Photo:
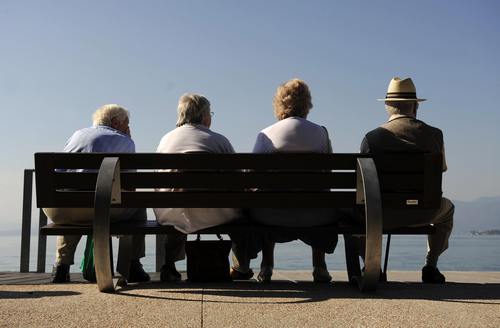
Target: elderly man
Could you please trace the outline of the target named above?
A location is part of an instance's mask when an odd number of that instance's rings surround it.
[[[162,153],[181,153],[196,152],[219,153],[234,153],[234,149],[226,137],[210,129],[213,114],[210,110],[210,102],[203,96],[196,94],[185,94],[180,97],[177,110],[178,116],[176,128],[163,136],[156,151]],[[155,208],[154,211],[158,222],[163,225],[173,225],[177,230],[167,234],[165,249],[165,264],[161,269],[160,278],[162,282],[178,281],[182,278],[175,266],[175,262],[185,258],[185,248],[186,234],[230,221],[239,215],[239,211],[231,208]]]
[[[443,133],[440,129],[430,126],[416,118],[419,103],[426,100],[417,98],[415,86],[410,78],[402,79],[395,77],[390,82],[387,93],[386,98],[377,100],[384,101],[389,117],[388,121],[378,128],[367,133],[361,144],[361,153],[374,153],[416,151],[435,153],[441,153],[443,157],[442,169],[444,173],[447,169],[444,153]],[[445,277],[437,268],[438,257],[448,248],[448,242],[453,226],[454,205],[446,198],[442,198],[441,207],[437,210],[415,210],[410,213],[403,210],[384,210],[384,228],[394,228],[400,226],[417,226],[431,223],[435,226],[436,232],[428,237],[428,248],[425,265],[422,269],[422,282],[427,283],[445,283]]]
[[[135,144],[131,138],[129,126],[129,112],[124,108],[114,104],[109,104],[101,107],[93,115],[93,126],[76,131],[67,142],[64,151],[69,152],[110,152],[131,153],[135,152]],[[129,282],[140,282],[149,281],[150,277],[143,269],[139,259],[145,256],[145,242],[144,235],[121,236],[117,265],[117,271]],[[81,236],[68,236],[58,236],[57,241],[54,283],[70,282],[69,270],[74,261],[74,254]],[[45,208],[44,211],[49,218],[57,224],[90,225],[94,219],[94,210],[87,208]],[[146,220],[146,209],[127,209],[113,208],[110,214],[112,221],[131,220]],[[132,238],[131,243],[131,250],[126,245],[130,244],[126,239]]]

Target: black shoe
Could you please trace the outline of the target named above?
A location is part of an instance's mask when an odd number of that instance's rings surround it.
[[[146,282],[150,281],[150,277],[144,270],[142,265],[139,260],[132,260],[129,273],[128,282],[133,283],[142,282]]]
[[[254,274],[253,270],[251,269],[244,273],[237,270],[233,268],[231,268],[230,271],[230,275],[231,279],[236,280],[248,280],[252,278]]]
[[[176,270],[175,265],[163,265],[160,271],[160,281],[163,282],[171,282],[180,281],[181,279],[181,274]]]
[[[70,275],[69,273],[70,265],[66,264],[59,264],[54,267],[54,276],[52,282],[55,283],[65,283],[70,282]]]
[[[437,284],[441,284],[445,283],[445,276],[439,271],[437,267],[434,267],[427,265],[422,268],[422,282],[426,283]]]

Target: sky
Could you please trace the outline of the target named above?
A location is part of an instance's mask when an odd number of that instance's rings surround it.
[[[33,168],[33,153],[62,150],[66,141],[75,130],[91,125],[91,114],[105,103],[119,103],[130,110],[132,135],[138,152],[153,152],[164,134],[175,127],[177,100],[185,92],[201,93],[210,100],[215,114],[211,129],[226,136],[238,152],[250,152],[259,131],[275,122],[271,100],[278,85],[294,77],[304,79],[310,87],[314,107],[307,118],[328,128],[335,152],[357,152],[364,133],[384,123],[387,118],[383,103],[375,100],[384,97],[390,79],[395,76],[413,78],[418,96],[429,99],[419,107],[418,118],[443,130],[448,168],[443,184],[444,194],[451,199],[467,200],[500,195],[500,128],[500,109],[496,97],[500,92],[500,2],[479,0],[461,1],[201,1],[42,1],[0,0],[0,111],[3,122],[0,134],[2,157],[0,164],[0,201],[3,210],[0,230],[18,229],[21,221],[23,168]]]

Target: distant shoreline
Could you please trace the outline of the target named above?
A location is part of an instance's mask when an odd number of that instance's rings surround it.
[[[490,230],[482,230],[484,231],[471,230],[470,233],[471,234],[475,236],[479,236],[486,235],[488,236],[493,235],[500,235],[500,229],[492,229]]]

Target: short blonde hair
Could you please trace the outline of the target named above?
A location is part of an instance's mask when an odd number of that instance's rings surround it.
[[[210,113],[210,103],[207,98],[201,95],[189,93],[186,93],[180,97],[177,110],[178,116],[176,126],[179,127],[185,124],[201,124],[205,115]]]
[[[280,120],[290,117],[295,116],[306,118],[310,110],[313,106],[311,100],[311,96],[308,85],[303,80],[297,79],[292,79],[279,86],[274,97],[273,102],[274,112],[277,119]]]
[[[101,125],[107,126],[111,126],[112,120],[116,119],[121,122],[123,122],[129,118],[129,111],[123,107],[116,104],[106,104],[101,107],[95,111],[92,117],[94,126]]]

